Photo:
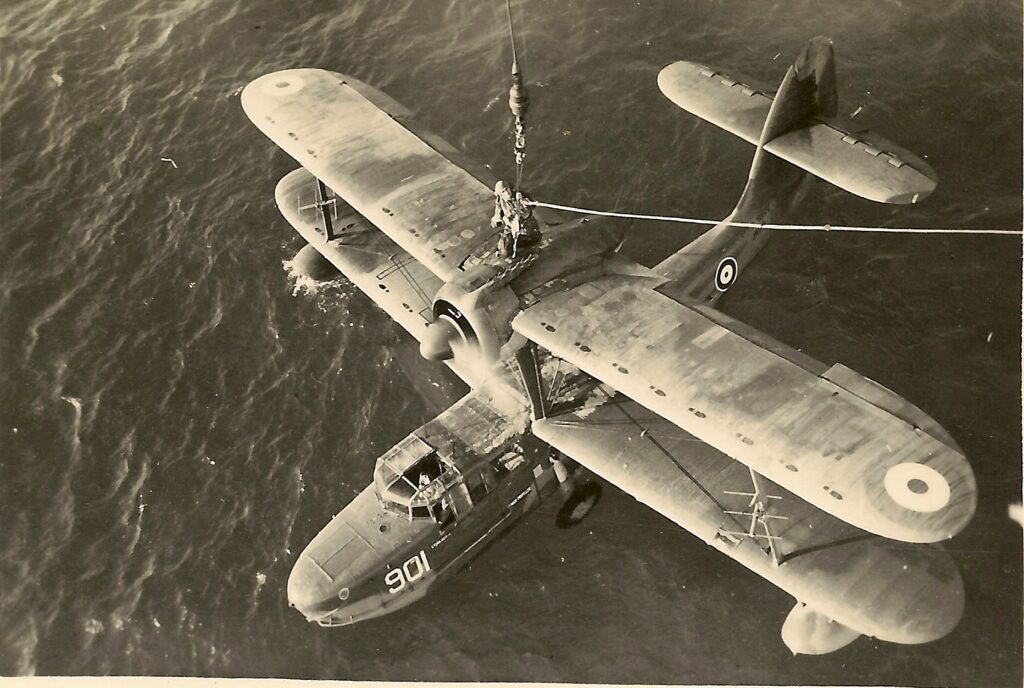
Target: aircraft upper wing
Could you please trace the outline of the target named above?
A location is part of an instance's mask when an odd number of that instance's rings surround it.
[[[548,297],[520,313],[512,323],[517,332],[625,394],[690,433],[823,510],[869,532],[909,542],[933,542],[954,536],[968,522],[975,508],[975,481],[968,462],[952,442],[946,443],[876,401],[883,387],[842,386],[808,367],[809,358],[777,343],[768,346],[753,339],[750,331],[733,330],[692,307],[668,297],[636,278],[612,274]]]
[[[813,119],[805,125],[764,143],[765,150],[850,192],[875,201],[890,203],[915,203],[931,193],[937,185],[935,171],[919,157],[882,136],[844,120]],[[756,145],[760,140],[763,126],[773,102],[773,94],[766,90],[758,90],[705,65],[682,61],[668,65],[659,73],[658,84],[663,93],[680,107]]]
[[[459,273],[459,263],[496,234],[487,223],[493,209],[493,190],[451,160],[451,151],[441,152],[438,141],[426,142],[365,95],[369,88],[340,74],[314,69],[295,69],[268,74],[250,83],[241,94],[242,106],[252,122],[273,141],[346,200],[359,213],[445,282]]]
[[[920,643],[943,637],[956,625],[964,609],[962,581],[950,556],[937,545],[901,545],[867,534],[827,514],[761,477],[758,481],[766,511],[768,532],[750,517],[753,488],[749,469],[621,394],[608,397],[596,399],[573,411],[533,422],[534,434],[628,493],[825,616],[866,635],[900,643]],[[782,563],[775,565],[766,535],[770,533]]]

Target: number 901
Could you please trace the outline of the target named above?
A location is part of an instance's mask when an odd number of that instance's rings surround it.
[[[404,563],[401,567],[390,570],[385,576],[385,582],[388,586],[388,593],[395,594],[402,590],[406,585],[419,579],[428,571],[430,571],[430,565],[424,552],[422,549],[419,553]]]

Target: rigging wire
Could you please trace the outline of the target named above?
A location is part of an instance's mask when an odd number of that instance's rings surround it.
[[[1024,231],[1020,230],[988,228],[971,229],[965,228],[903,228],[850,226],[826,224],[821,225],[764,223],[717,220],[671,216],[596,210],[532,200],[527,200],[526,205],[584,214],[618,218],[661,221],[713,226],[724,223],[737,227],[783,231],[816,231],[924,234],[978,234],[1024,236]]]

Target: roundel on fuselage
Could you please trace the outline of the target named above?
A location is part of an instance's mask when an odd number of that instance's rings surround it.
[[[720,261],[716,269],[714,277],[716,289],[721,292],[725,292],[735,281],[738,275],[738,263],[733,257],[729,256]]]

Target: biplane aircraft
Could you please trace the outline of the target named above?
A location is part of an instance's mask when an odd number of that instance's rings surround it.
[[[540,240],[506,255],[498,247],[501,230],[487,223],[495,206],[494,175],[412,121],[409,109],[350,76],[316,69],[292,69],[263,76],[244,88],[241,105],[254,124],[301,165],[276,186],[277,207],[309,245],[302,252],[330,262],[417,340],[426,359],[442,361],[471,388],[465,397],[399,442],[376,461],[370,484],[331,520],[298,557],[286,587],[290,604],[321,626],[341,626],[382,615],[416,601],[548,496],[571,494],[571,485],[590,470],[791,595],[796,603],[781,627],[782,639],[794,653],[833,652],[862,635],[897,643],[922,643],[943,637],[956,626],[964,608],[963,582],[952,560],[938,543],[961,532],[976,508],[974,473],[956,441],[934,420],[895,393],[841,364],[824,364],[724,314],[714,306],[755,257],[770,232],[732,224],[767,222],[799,197],[809,173],[863,198],[885,203],[918,203],[936,187],[936,174],[923,160],[880,136],[839,119],[832,42],[819,37],[808,44],[776,89],[758,88],[705,65],[679,61],[661,70],[657,83],[671,102],[755,145],[748,182],[730,216],[653,268],[637,264],[619,252],[625,235],[613,218],[571,218],[537,207]]]

